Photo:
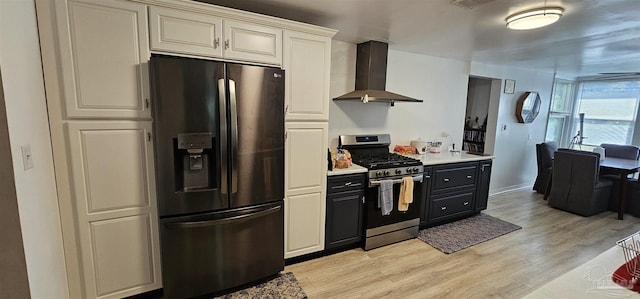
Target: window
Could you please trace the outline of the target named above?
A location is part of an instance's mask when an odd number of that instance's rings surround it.
[[[590,81],[579,83],[578,95],[576,101],[577,107],[576,116],[584,112],[584,137],[583,144],[593,146],[597,146],[603,143],[626,144],[632,144],[637,115],[640,96],[640,80],[619,80],[615,81]],[[579,128],[579,118],[574,117],[573,121],[574,131]]]
[[[572,110],[572,105],[574,98],[572,97],[574,86],[574,82],[558,79],[556,79],[554,83],[552,99],[551,100],[550,109],[545,141],[547,142],[552,141],[559,145],[564,144],[566,139],[568,139],[566,131],[569,123],[568,120],[570,119]]]

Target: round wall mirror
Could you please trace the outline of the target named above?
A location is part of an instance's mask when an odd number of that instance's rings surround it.
[[[529,91],[524,93],[519,99],[517,103],[516,110],[516,117],[519,123],[530,123],[534,121],[538,114],[540,109],[541,104],[541,100],[538,92],[533,92]]]

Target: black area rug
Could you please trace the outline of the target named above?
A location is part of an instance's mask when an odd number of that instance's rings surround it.
[[[482,213],[475,216],[450,223],[422,230],[419,233],[418,238],[433,247],[447,254],[449,254],[492,239],[506,234],[522,228],[522,227],[500,219]]]
[[[278,277],[258,285],[216,298],[233,299],[259,299],[303,299],[308,298],[299,284],[293,273],[289,272],[278,275]]]

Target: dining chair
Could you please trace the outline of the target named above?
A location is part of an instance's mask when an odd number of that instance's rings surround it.
[[[625,211],[636,217],[640,218],[640,182],[636,179],[632,179],[627,182],[626,197],[626,207]]]
[[[603,143],[600,146],[605,149],[605,157],[636,160],[640,159],[640,147],[633,145],[627,145]],[[601,177],[608,179],[613,181],[612,194],[609,204],[609,210],[613,211],[617,211],[618,207],[618,201],[615,195],[619,193],[620,183],[620,179],[618,175],[609,173],[605,171],[601,172]],[[640,216],[640,204],[637,209],[632,206],[637,204],[628,197],[632,193],[631,191],[637,184],[637,179],[636,175],[630,175],[627,184],[627,197],[625,210],[630,212],[638,209],[638,213]],[[636,179],[634,185],[634,177]],[[639,197],[636,201],[640,201]]]
[[[591,216],[607,210],[612,183],[612,181],[599,177],[600,155],[596,153],[566,149],[562,149],[555,152],[552,171],[552,184],[548,200],[549,206],[583,216]]]
[[[604,143],[599,146],[605,149],[605,157],[638,160],[640,157],[640,147],[633,145],[626,145],[612,144]]]
[[[558,148],[555,142],[548,142],[544,143],[536,144],[536,153],[538,172],[536,179],[533,186],[533,190],[539,193],[545,193],[549,179],[552,169],[554,153]]]

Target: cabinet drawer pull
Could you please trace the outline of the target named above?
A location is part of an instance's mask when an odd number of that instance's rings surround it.
[[[218,36],[216,39],[215,37],[214,44],[214,49],[217,49],[219,47],[220,43],[220,39]]]
[[[347,182],[346,181],[345,186],[349,186],[353,183],[351,182]]]
[[[446,210],[447,208],[448,207],[445,206],[441,207],[441,210]]]
[[[467,175],[466,177],[467,179],[471,179],[473,177],[471,175]]]
[[[463,206],[464,205],[466,206],[470,203],[468,202],[464,202]]]
[[[362,196],[362,202],[364,205],[365,201],[365,196]]]
[[[444,182],[448,182],[451,180],[448,178],[444,178],[443,180]]]
[[[229,49],[229,39],[227,39],[226,41],[225,39],[224,46],[225,50],[228,49]]]

